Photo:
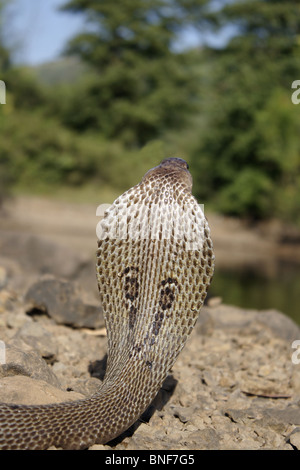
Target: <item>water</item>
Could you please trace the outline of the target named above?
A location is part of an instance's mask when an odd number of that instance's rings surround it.
[[[225,269],[216,269],[210,290],[210,296],[222,296],[223,303],[253,309],[275,309],[280,311],[291,317],[294,321],[300,325],[300,265],[289,262],[281,262],[276,263],[276,269],[264,269],[264,272],[261,271],[261,265],[256,267],[235,270]]]

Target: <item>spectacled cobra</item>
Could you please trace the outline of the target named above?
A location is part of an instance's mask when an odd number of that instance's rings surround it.
[[[0,404],[0,449],[46,449],[53,446],[69,449],[84,449],[95,443],[107,443],[127,429],[136,421],[153,400],[183,347],[195,324],[213,274],[214,257],[208,224],[201,208],[192,194],[192,178],[186,162],[179,158],[168,158],[146,173],[141,182],[124,193],[110,206],[101,222],[98,238],[97,265],[97,280],[106,323],[108,342],[108,360],[105,378],[99,389],[93,396],[76,401],[45,405],[28,405]]]

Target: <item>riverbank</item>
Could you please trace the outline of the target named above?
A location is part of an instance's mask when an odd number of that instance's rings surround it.
[[[106,204],[113,201],[100,200],[96,203],[87,203],[81,204],[34,196],[20,196],[4,202],[4,208],[0,215],[0,256],[5,257],[7,248],[10,254],[13,250],[5,241],[5,246],[1,250],[1,239],[12,238],[11,246],[21,233],[25,239],[31,236],[37,236],[41,242],[57,244],[72,250],[83,258],[93,259],[95,251],[96,226],[100,219],[96,215],[97,205]],[[206,213],[211,230],[216,258],[217,267],[221,269],[230,266],[233,270],[242,267],[250,267],[270,275],[278,270],[278,266],[283,261],[300,264],[300,231],[278,221],[272,221],[253,224],[216,214]],[[26,255],[18,249],[16,259],[22,259]],[[68,263],[66,257],[64,262]]]
[[[95,277],[95,268],[96,226],[100,219],[96,215],[97,206],[111,201],[102,198],[96,203],[86,203],[70,202],[70,197],[62,201],[55,197],[20,196],[5,203],[4,211],[0,215],[0,277],[5,278],[9,284],[23,292],[40,274],[49,273],[56,276],[79,281],[98,299]],[[214,279],[210,289],[210,295],[222,297],[224,302],[246,308],[264,309],[274,308],[284,312],[300,325],[300,319],[298,306],[300,302],[300,292],[298,287],[300,280],[300,244],[298,240],[299,234],[297,230],[275,221],[253,225],[239,220],[208,213],[207,215],[211,229],[216,258]]]

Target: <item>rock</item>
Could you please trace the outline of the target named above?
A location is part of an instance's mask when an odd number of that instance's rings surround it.
[[[5,276],[4,282],[2,282],[2,290],[5,286],[6,289],[10,288],[15,289],[19,286],[24,286],[24,275],[21,267],[17,260],[12,258],[3,256],[3,252],[1,252],[0,259],[0,264],[2,268],[5,272],[4,276]],[[0,240],[1,238],[1,231],[0,233]],[[26,284],[27,277],[25,283]],[[0,243],[1,246],[1,240]]]
[[[42,274],[49,273],[61,277],[65,277],[69,279],[75,278],[81,270],[91,263],[90,258],[78,252],[48,241],[38,236],[29,234],[23,232],[21,236],[14,232],[1,232],[0,243],[0,253],[5,253],[5,256],[18,261],[21,267],[27,274],[32,272]]]
[[[214,327],[214,321],[207,308],[206,307],[202,307],[201,311],[196,324],[196,329],[198,334],[202,336],[209,336],[212,334]]]
[[[246,420],[252,420],[258,417],[258,411],[253,409],[254,408],[249,408],[245,410],[243,409],[227,409],[224,414],[230,418],[233,422],[238,423],[243,423],[243,424],[248,421]]]
[[[96,444],[90,447],[89,448],[88,450],[106,450],[108,449],[107,446],[105,446],[101,444]]]
[[[300,339],[300,328],[293,320],[282,313],[276,310],[267,310],[259,312],[256,316],[256,321],[270,329],[277,337],[284,339],[291,342],[296,339]]]
[[[186,423],[190,421],[192,418],[194,414],[194,408],[184,407],[179,406],[174,409],[174,416],[179,418],[178,419],[183,423]]]
[[[234,329],[238,329],[247,327],[252,324],[255,318],[255,314],[258,311],[252,311],[228,305],[221,304],[213,307],[208,307],[208,310],[213,319],[215,323],[215,327],[219,328],[223,330]]]
[[[32,320],[22,312],[18,311],[14,311],[13,313],[7,316],[7,324],[8,328],[13,329],[18,329],[20,328],[27,323],[30,323]]]
[[[202,450],[219,450],[220,437],[216,430],[212,428],[206,428],[206,429],[194,431],[195,432],[190,433],[189,437],[189,441],[192,445],[192,448]]]
[[[297,448],[300,431],[300,365],[292,363],[291,339],[297,330],[284,315],[268,311],[247,310],[220,304],[213,307],[205,306],[201,311],[197,325],[158,394],[139,421],[111,443],[104,446],[91,446],[96,450],[136,450],[147,449],[187,451],[197,449],[269,449],[292,450]],[[86,305],[93,305],[73,283],[48,276],[33,284],[26,300],[21,296],[2,289],[0,293],[0,331],[0,339],[7,341],[7,362],[0,367],[0,401],[8,396],[20,403],[39,403],[66,400],[72,396],[64,390],[77,391],[76,397],[89,396],[100,388],[106,366],[107,338],[95,330],[78,327],[74,329],[72,324],[81,325]],[[40,315],[42,311],[51,313],[51,317]],[[30,317],[24,314],[25,308],[29,308]],[[81,318],[76,317],[78,310],[82,314]],[[58,388],[65,395],[58,395]],[[74,314],[73,318],[68,317],[70,312]],[[47,358],[47,365],[41,354]],[[27,394],[32,390],[34,396]]]
[[[207,305],[210,307],[216,307],[222,304],[222,297],[216,297],[218,296],[210,298],[209,298],[207,302]]]
[[[284,409],[275,409],[269,408],[262,410],[262,413],[264,417],[268,418],[272,418],[281,423],[288,424],[296,425],[299,426],[300,424],[300,411],[299,407],[287,407]]]
[[[290,341],[300,338],[300,328],[293,320],[277,310],[262,310],[264,311],[250,310],[221,304],[219,305],[207,308],[209,313],[214,321],[215,327],[225,330],[241,329],[245,331],[250,328],[253,332],[263,326],[275,336]]]
[[[73,283],[65,280],[57,279],[51,276],[46,276],[35,283],[30,287],[25,296],[26,306],[26,310],[28,314],[33,313],[38,310],[44,311],[59,324],[68,325],[79,328],[83,327],[90,328],[99,328],[104,326],[104,322],[100,302],[89,303],[85,303],[83,299],[84,294],[77,289]]]
[[[18,348],[10,344],[5,344],[6,354],[6,360],[5,364],[0,365],[0,377],[15,376],[21,376],[21,375],[29,377],[33,379],[42,380],[56,387],[59,387],[59,382],[56,376],[51,369],[36,351],[27,350],[27,351]]]
[[[30,346],[40,354],[40,356],[47,360],[49,362],[55,362],[58,348],[57,344],[51,334],[44,328],[39,323],[31,321],[31,322],[28,321],[22,325],[22,326],[15,335],[14,339],[20,339]]]
[[[298,450],[300,450],[300,428],[296,428],[289,436],[287,440],[292,446]]]
[[[19,404],[31,405],[55,403],[66,401],[78,400],[84,398],[83,395],[73,392],[69,392],[63,391],[41,380],[31,379],[25,376],[13,376],[11,377],[6,377],[0,380],[0,402]]]

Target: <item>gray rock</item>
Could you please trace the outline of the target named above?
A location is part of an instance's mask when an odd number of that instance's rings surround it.
[[[299,407],[300,399],[300,366],[292,362],[292,349],[289,340],[296,331],[285,316],[272,312],[263,312],[222,305],[202,309],[198,324],[171,371],[169,377],[153,402],[141,419],[141,423],[134,426],[114,443],[115,450],[164,449],[192,450],[197,449],[273,449],[291,450],[298,447],[300,423]],[[38,313],[44,311],[52,314],[53,320],[59,313],[58,322],[79,322],[75,315],[79,310],[84,317],[85,306],[93,305],[74,284],[47,276],[31,287],[31,298],[25,298],[32,317],[25,316],[24,298],[19,295],[10,295],[3,288],[0,292],[0,337],[19,349],[7,348],[7,363],[0,368],[0,400],[8,397],[22,403],[42,403],[44,399],[53,402],[67,399],[71,395],[54,397],[53,392],[36,381],[40,381],[61,389],[71,389],[85,396],[93,394],[102,382],[90,376],[103,377],[104,365],[98,368],[93,364],[102,363],[107,349],[107,340],[101,329],[93,331],[83,328],[70,328]],[[40,355],[45,353],[49,349],[56,361],[48,366]],[[67,310],[74,313],[75,320],[65,316]],[[24,397],[31,389],[35,391],[33,396]],[[98,448],[110,449],[109,444]],[[31,348],[36,348],[40,353],[33,352]]]
[[[255,310],[250,310],[221,304],[214,307],[206,307],[207,310],[214,322],[215,327],[224,330],[241,330],[245,333],[247,329],[253,333],[254,333],[263,326],[274,335],[279,338],[290,341],[300,338],[300,328],[293,320],[277,310],[265,310],[261,311]]]
[[[194,408],[184,407],[179,406],[174,409],[174,416],[179,418],[178,419],[183,423],[186,423],[190,421],[191,421],[195,412]]]
[[[30,287],[25,296],[26,310],[28,314],[33,313],[37,310],[44,311],[59,324],[69,325],[75,327],[99,328],[104,326],[104,322],[100,302],[88,303],[84,302],[84,294],[75,288],[75,286],[72,282],[65,280],[57,279],[51,276],[46,276],[35,283]]]
[[[204,450],[218,450],[220,442],[220,437],[216,430],[212,428],[205,428],[207,429],[199,430],[195,431],[189,434],[189,441],[193,446],[195,449]]]
[[[84,398],[80,393],[63,391],[41,380],[31,379],[25,376],[12,376],[3,378],[0,381],[0,402],[30,405],[38,405],[63,402],[68,401],[73,401]]]
[[[264,417],[273,418],[279,422],[281,423],[295,425],[300,425],[300,411],[299,407],[287,407],[284,409],[275,409],[269,408],[262,410],[262,413]]]
[[[247,427],[257,429],[263,428],[274,431],[278,434],[284,435],[290,425],[298,425],[300,422],[300,412],[298,408],[292,407],[287,407],[283,409],[271,408],[265,408],[261,405],[256,408],[238,409],[227,409],[225,412],[225,416],[229,417],[232,422],[245,425]]]
[[[45,359],[49,362],[55,362],[58,349],[57,344],[51,334],[37,322],[31,321],[23,324],[16,334],[14,338],[23,340],[27,344],[35,350]]]
[[[199,335],[208,336],[212,335],[215,323],[210,313],[209,312],[208,308],[204,307],[202,307],[196,324],[196,328],[197,332]]]
[[[21,376],[21,375],[29,377],[33,379],[42,380],[56,387],[60,386],[58,379],[51,369],[37,352],[29,350],[23,350],[12,345],[6,343],[6,363],[0,365],[0,377],[15,376]]]
[[[300,450],[300,428],[296,427],[288,437],[287,440],[295,449]]]
[[[259,312],[256,316],[256,321],[270,329],[274,335],[285,340],[292,341],[300,338],[300,328],[293,320],[282,313],[276,310],[268,310]]]
[[[225,410],[224,414],[228,417],[235,423],[242,423],[244,424],[248,420],[252,420],[258,417],[259,416],[258,412],[259,411],[252,408],[247,408],[249,409],[229,409]]]
[[[85,268],[87,264],[90,264],[90,258],[82,254],[59,245],[45,240],[39,236],[23,233],[21,237],[18,233],[6,231],[1,233],[0,242],[0,253],[5,253],[6,257],[18,260],[19,265],[27,272],[36,272],[41,274],[50,273],[54,275],[73,279],[77,276],[81,269]]]
[[[7,320],[7,324],[8,328],[13,329],[18,329],[22,327],[23,325],[32,321],[23,311],[21,312],[15,311],[8,315]]]

